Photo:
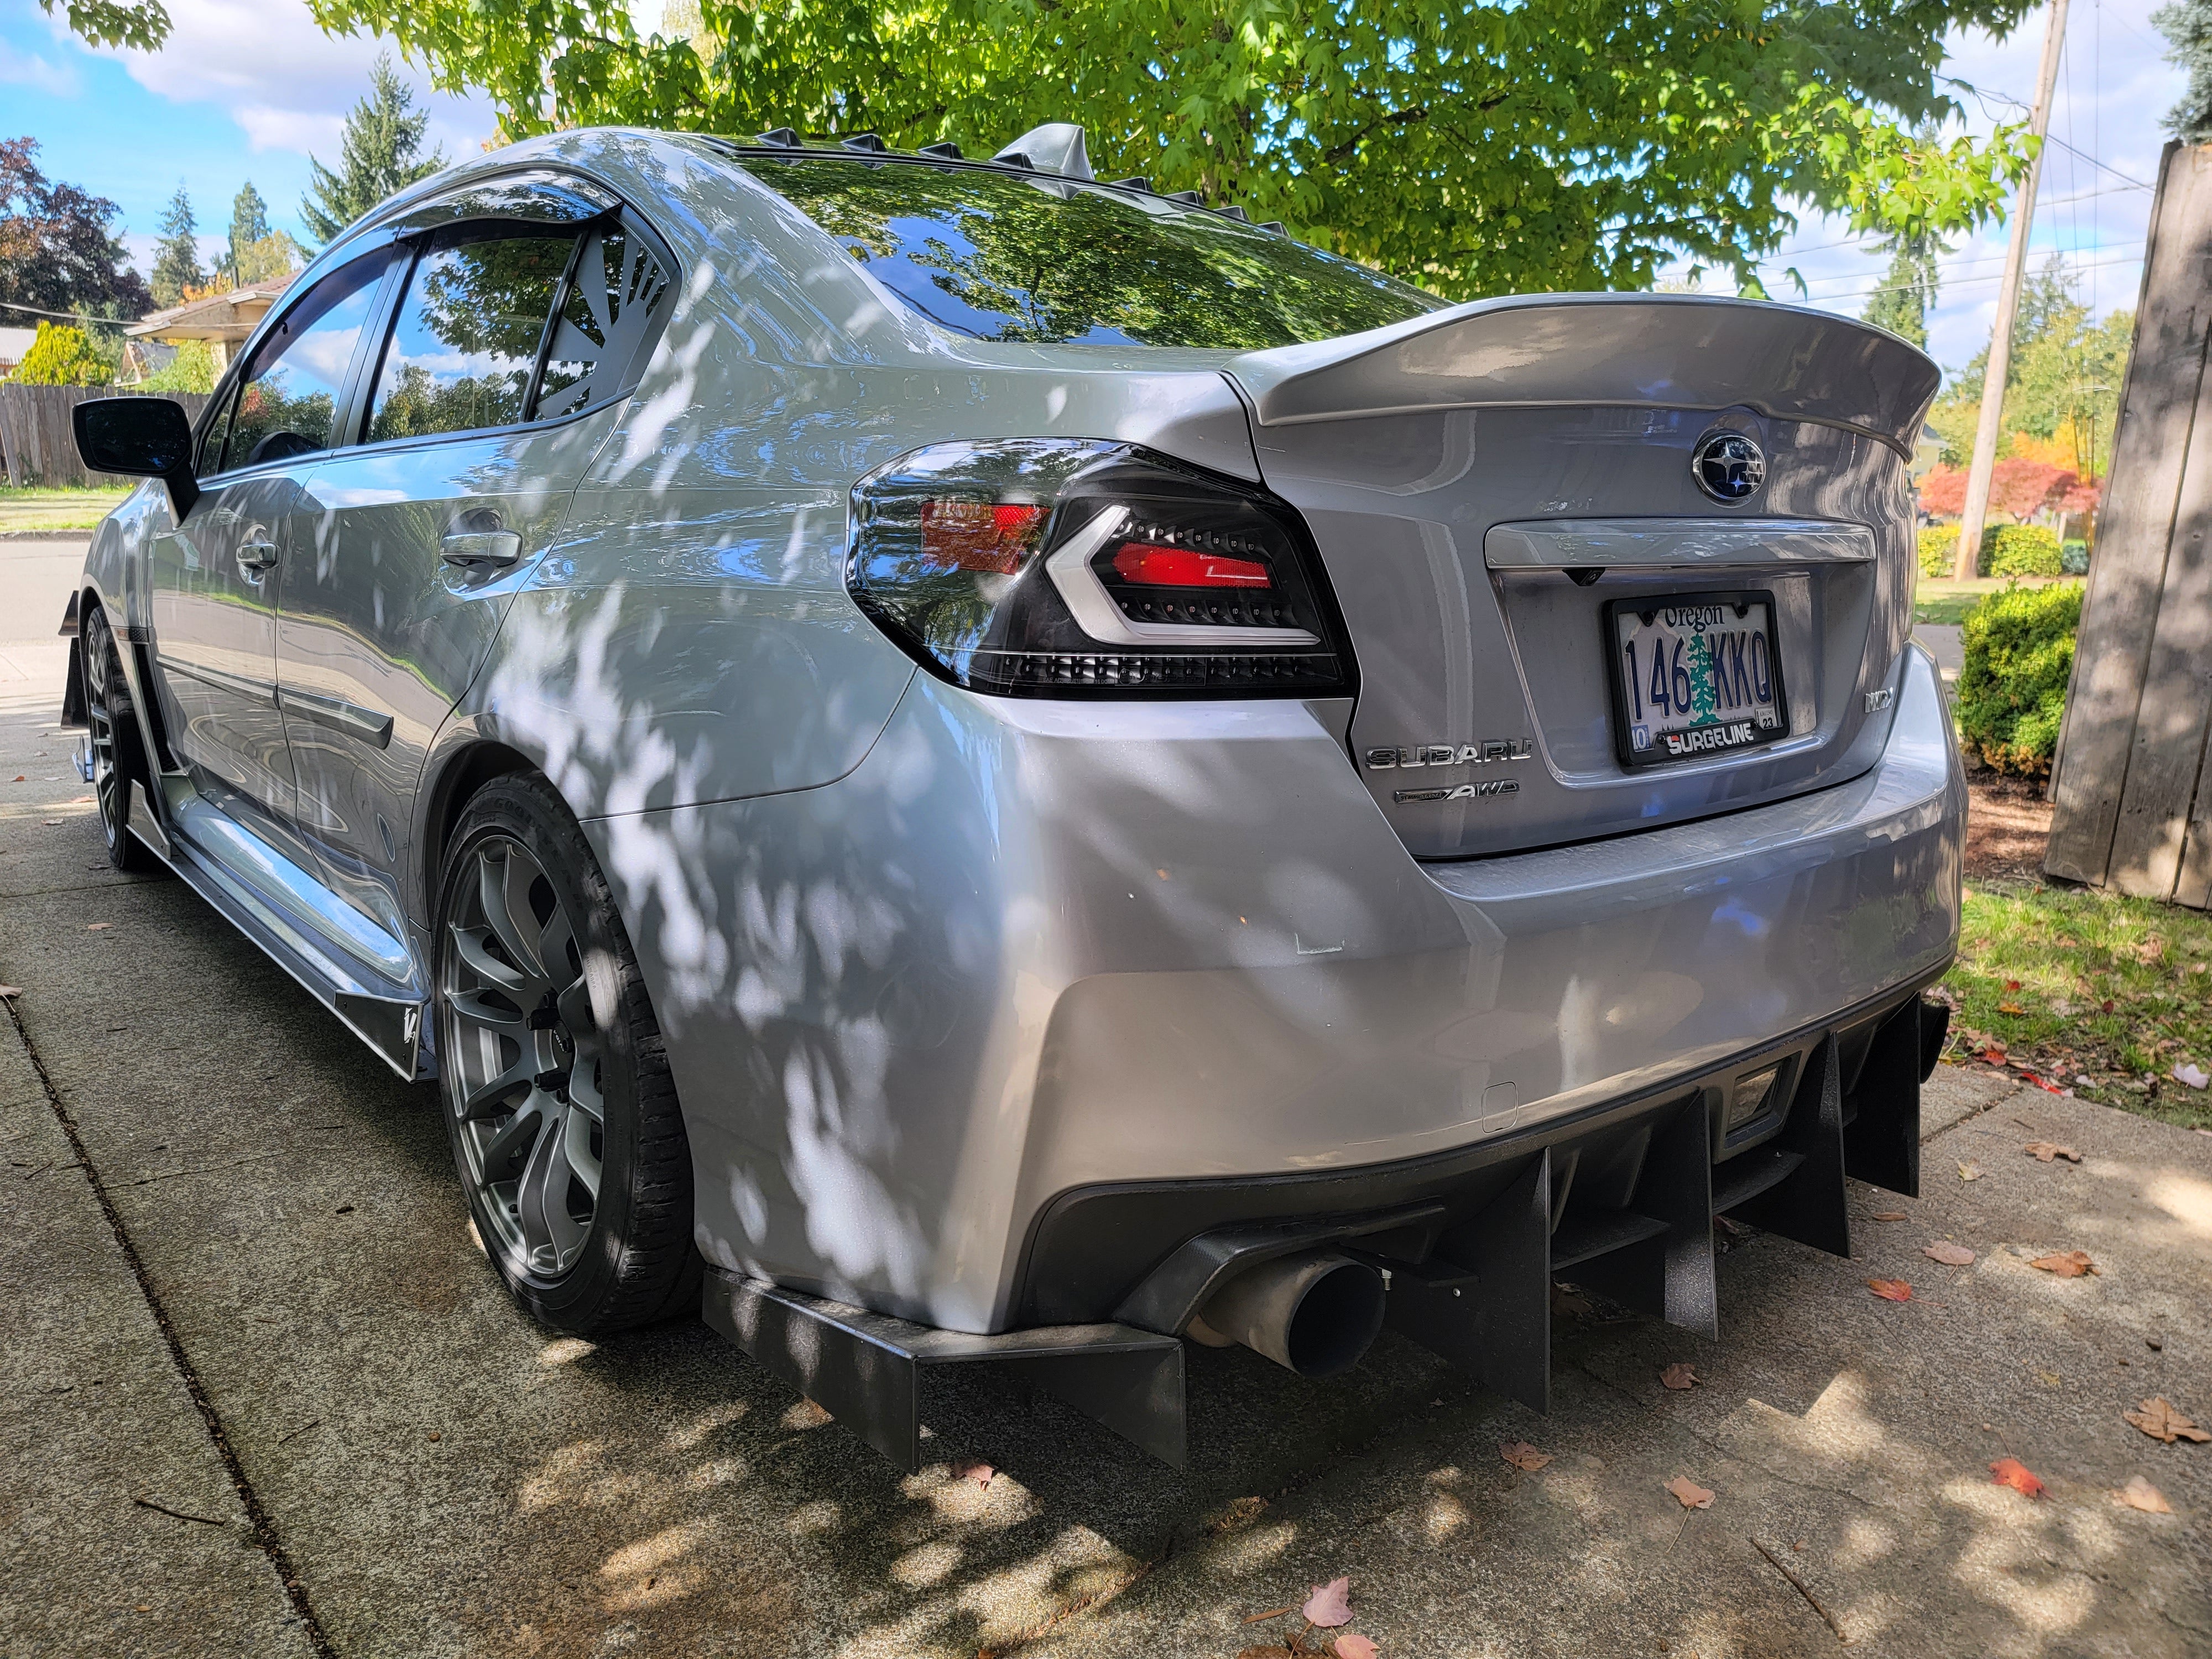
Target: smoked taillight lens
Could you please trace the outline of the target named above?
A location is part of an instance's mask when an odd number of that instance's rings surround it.
[[[933,673],[975,690],[1028,696],[1322,695],[1351,690],[1354,669],[1306,530],[1291,508],[1262,492],[1129,445],[1059,441],[999,441],[939,445],[908,454],[862,480],[853,492],[848,586],[862,610]]]

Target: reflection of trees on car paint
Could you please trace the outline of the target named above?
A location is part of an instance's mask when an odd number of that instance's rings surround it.
[[[747,167],[807,213],[878,278],[933,320],[975,338],[1012,341],[1255,349],[1322,339],[1383,325],[1432,309],[1442,302],[1366,268],[1215,216],[1063,181],[1041,183],[1006,173],[902,167],[893,170],[814,158],[793,162],[747,160]]]

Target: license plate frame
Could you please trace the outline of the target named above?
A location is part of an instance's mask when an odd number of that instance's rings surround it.
[[[1778,635],[1778,610],[1772,592],[1761,588],[1674,592],[1623,597],[1607,601],[1601,609],[1616,755],[1624,769],[1633,771],[1678,766],[1735,755],[1769,745],[1790,734],[1790,720],[1785,675]],[[1771,726],[1758,726],[1755,714],[1737,721],[1723,717],[1675,730],[1677,737],[1698,731],[1720,731],[1740,724],[1750,726],[1750,736],[1731,742],[1709,742],[1686,752],[1668,752],[1662,731],[1650,730],[1649,745],[1639,750],[1633,740],[1638,726],[1656,726],[1656,721],[1636,719],[1638,690],[1628,684],[1626,639],[1620,619],[1626,612],[1641,626],[1650,626],[1642,619],[1664,610],[1715,606],[1736,610],[1740,620],[1753,607],[1763,607],[1773,719]]]

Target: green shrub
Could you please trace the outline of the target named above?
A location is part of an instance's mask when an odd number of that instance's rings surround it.
[[[1918,558],[1920,573],[1923,578],[1944,580],[1953,574],[1960,529],[1956,525],[1924,526],[1918,531]]]
[[[148,392],[211,392],[217,376],[211,349],[205,341],[186,340],[179,343],[171,362],[141,382],[137,389]]]
[[[113,365],[84,330],[40,320],[33,343],[11,377],[15,383],[24,385],[92,386],[105,385],[112,379]]]
[[[2085,539],[2073,538],[2063,542],[2061,548],[2061,572],[2065,575],[2083,576],[2087,574],[2089,563],[2089,548]]]
[[[2029,778],[2047,776],[2056,746],[2082,607],[2082,587],[2069,582],[2027,588],[2014,583],[1981,601],[1962,623],[1963,662],[1954,705],[1964,744],[1988,766]]]
[[[2029,525],[2007,525],[1990,528],[1984,532],[1978,564],[1979,574],[2000,577],[2054,577],[2062,574],[2062,554],[2057,533],[2046,527]]]

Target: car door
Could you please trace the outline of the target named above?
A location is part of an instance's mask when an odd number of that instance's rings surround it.
[[[283,819],[295,811],[295,778],[276,695],[276,614],[305,480],[339,428],[350,377],[376,312],[392,251],[383,248],[331,272],[291,305],[261,339],[203,435],[198,459],[201,492],[182,522],[151,539],[147,574],[155,674],[173,747],[209,784],[226,787]]]
[[[277,620],[278,696],[297,778],[300,821],[323,855],[328,882],[396,937],[405,937],[399,890],[415,791],[430,741],[483,660],[513,594],[555,534],[584,466],[605,434],[647,324],[665,310],[665,264],[617,217],[562,223],[556,201],[544,222],[510,217],[447,223],[416,236],[365,398],[362,443],[326,458],[305,486],[300,556],[288,574]]]

